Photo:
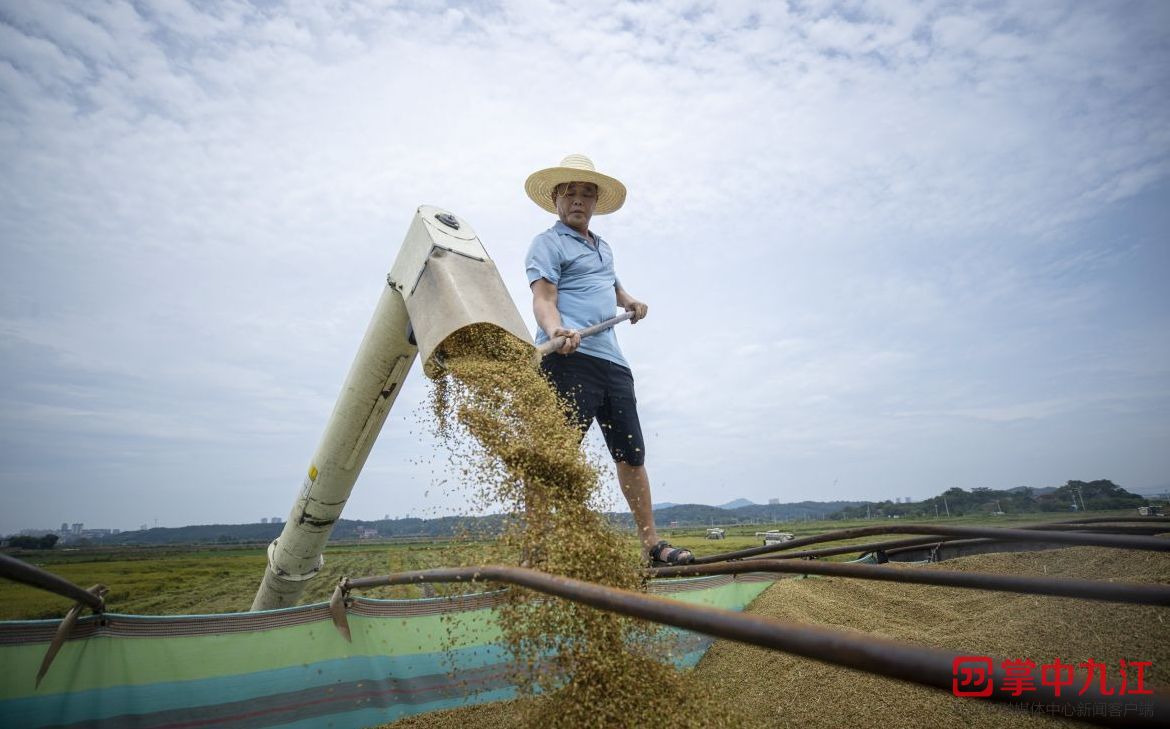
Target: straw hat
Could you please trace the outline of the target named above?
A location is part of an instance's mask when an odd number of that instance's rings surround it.
[[[579,154],[570,154],[563,159],[559,166],[540,170],[529,176],[525,184],[525,191],[532,200],[544,210],[556,214],[557,209],[552,195],[557,185],[570,182],[589,182],[598,185],[599,192],[594,214],[599,215],[611,213],[621,208],[626,197],[626,188],[620,181],[596,171],[593,162],[586,156]]]

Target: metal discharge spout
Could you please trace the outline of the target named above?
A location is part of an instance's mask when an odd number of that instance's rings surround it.
[[[317,575],[324,563],[323,550],[416,356],[421,352],[426,374],[435,376],[441,371],[434,355],[444,340],[459,329],[476,324],[491,324],[530,344],[529,333],[496,268],[470,224],[448,211],[425,205],[418,208],[383,289],[372,318],[315,453],[282,533],[268,547],[268,564],[251,608],[255,611],[296,605],[308,580]]]

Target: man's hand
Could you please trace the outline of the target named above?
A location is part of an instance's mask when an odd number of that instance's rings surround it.
[[[560,336],[566,337],[564,343],[557,351],[560,354],[565,355],[570,354],[576,351],[580,345],[581,339],[580,335],[576,330],[557,327],[553,332],[552,338]]]
[[[648,309],[648,305],[642,302],[630,298],[623,306],[626,311],[630,311],[633,315],[630,320],[631,324],[636,323],[647,316]]]
[[[636,323],[647,316],[648,310],[648,305],[636,299],[632,296],[621,286],[617,284],[615,291],[617,304],[625,310],[631,312],[632,316],[630,320],[631,324]]]

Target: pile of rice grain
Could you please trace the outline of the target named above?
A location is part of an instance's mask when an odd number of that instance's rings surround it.
[[[1118,659],[1153,661],[1146,685],[1165,691],[1170,660],[1170,616],[1164,608],[1075,599],[838,578],[780,581],[752,604],[750,612],[779,620],[806,622],[1002,660],[1028,658],[1040,666],[1055,659],[1077,663],[1091,658],[1108,664],[1109,680],[1119,680]],[[849,726],[886,727],[1011,727],[1050,726],[1065,720],[975,700],[958,698],[941,691],[740,644],[717,642],[697,668],[698,675],[714,684],[768,726],[797,728]],[[1032,552],[979,555],[914,569],[936,569],[1139,582],[1170,582],[1170,559],[1162,553],[1082,547]],[[1122,700],[1137,708],[1143,697]],[[1084,683],[1082,670],[1072,694]]]
[[[578,431],[568,421],[566,406],[532,363],[530,347],[495,327],[478,325],[461,329],[442,343],[441,352],[445,373],[435,384],[433,403],[436,431],[455,457],[460,480],[473,486],[477,507],[503,508],[510,516],[500,542],[520,564],[554,574],[630,590],[644,588],[639,555],[625,548],[622,537],[605,521],[599,509],[599,465],[590,461],[580,446]],[[663,725],[678,727],[732,726],[740,723],[708,692],[695,689],[664,657],[653,625],[513,587],[499,613],[506,646],[515,658],[522,695],[531,698],[510,705],[508,723],[545,727],[598,727]]]
[[[764,617],[863,632],[892,639],[998,659],[1029,658],[1039,666],[1056,658],[1080,663],[1090,658],[1109,664],[1109,679],[1117,680],[1118,659],[1152,661],[1145,685],[1161,693],[1170,689],[1170,616],[1165,608],[975,590],[833,578],[782,579],[757,599],[746,612]],[[706,686],[743,712],[743,726],[820,729],[854,726],[880,728],[967,728],[1085,726],[1070,721],[977,700],[957,698],[948,693],[743,644],[718,640],[688,677],[693,686]],[[1079,547],[1059,550],[981,555],[957,559],[932,567],[905,567],[909,569],[942,569],[1170,584],[1170,559],[1163,553]],[[444,729],[511,727],[524,709],[523,702],[502,702],[403,719],[393,726]],[[1124,698],[1129,705],[1140,707],[1142,695]]]

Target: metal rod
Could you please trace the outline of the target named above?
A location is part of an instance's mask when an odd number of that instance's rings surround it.
[[[71,607],[59,625],[47,649],[35,679],[34,686],[38,687],[50,668],[59,651],[69,637],[85,605],[79,601]],[[104,585],[98,584],[90,588],[87,592],[99,598],[103,599],[108,590]]]
[[[23,561],[0,553],[0,575],[17,582],[49,591],[83,604],[99,613],[105,611],[104,599],[63,578]]]
[[[581,338],[585,338],[601,332],[614,326],[632,317],[634,312],[627,311],[622,314],[578,331]],[[563,336],[556,336],[536,347],[536,357],[537,361],[559,349],[567,339]]]
[[[1080,524],[1101,523],[1116,522],[1120,523],[1127,522],[1134,522],[1164,524],[1170,525],[1170,517],[1132,516],[1124,516],[1122,517],[1091,517],[1068,520],[1052,523],[1059,524],[1066,524],[1075,525]],[[1039,527],[1045,525],[1036,525]]]
[[[1059,524],[1034,527],[1038,531],[1074,531],[1086,533],[1106,533],[1140,535],[1152,535],[1170,532],[1170,526],[1151,524],[1087,524]]]
[[[748,558],[747,561],[770,559],[812,559],[843,554],[859,553],[863,554],[878,551],[890,552],[898,548],[907,547],[923,546],[957,541],[965,538],[928,536],[904,539],[844,545],[840,546],[780,553]],[[981,539],[976,541],[989,543],[997,541],[993,539]],[[705,561],[704,564],[713,564]]]
[[[1047,542],[1085,546],[1134,549],[1165,552],[1170,550],[1170,540],[1148,536],[1135,536],[1108,534],[1067,533],[1051,530],[994,528],[948,525],[890,524],[838,530],[801,538],[777,544],[740,550],[696,559],[692,564],[705,564],[784,551],[807,545],[881,534],[914,534],[968,537],[987,537],[1004,540]]]
[[[951,544],[962,542],[973,544],[992,543],[1005,540],[981,538],[926,536],[901,539],[853,544],[817,549],[797,551],[751,558],[749,559],[776,558],[780,559],[817,558],[837,555],[858,553],[863,554],[878,551],[884,551],[891,555],[913,547],[937,544]],[[1092,531],[1104,529],[1099,526],[1073,524],[1069,525],[1063,524],[1033,528],[1041,530],[1081,529]],[[1159,533],[1166,530],[1149,525],[1144,526],[1122,527],[1127,532],[1136,532],[1144,534]]]
[[[517,585],[605,610],[734,641],[770,648],[828,663],[944,690],[952,690],[956,680],[955,668],[964,655],[938,649],[927,648],[857,633],[792,622],[772,620],[717,608],[701,606],[579,581],[520,567],[484,566],[415,571],[385,576],[341,580],[343,591],[359,588],[427,582],[495,581]],[[1153,710],[1150,717],[1080,717],[1086,722],[1108,726],[1159,726],[1170,713],[1170,699],[1160,694],[1147,696]],[[1029,698],[1063,707],[1087,702],[1110,703],[1117,699],[1090,685],[1083,694],[1057,696],[1052,687],[1040,685]],[[1004,689],[1005,671],[992,664],[989,696],[981,697],[994,702],[1011,702],[1020,700]]]
[[[651,569],[647,573],[652,577],[677,577],[758,572],[807,574],[974,589],[992,590],[1025,594],[1034,594],[1168,607],[1170,603],[1170,586],[1151,584],[1130,584],[1063,578],[1006,575],[948,570],[906,568],[778,559],[754,559],[709,565],[692,565]]]

